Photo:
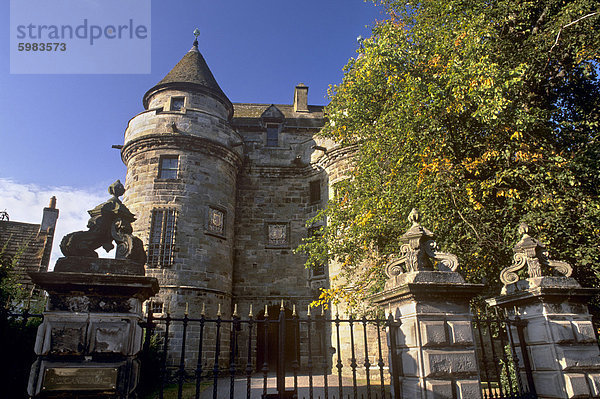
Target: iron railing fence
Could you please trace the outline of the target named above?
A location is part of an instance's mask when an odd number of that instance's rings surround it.
[[[390,329],[394,337],[399,325],[390,318],[348,318],[317,316],[300,317],[294,313],[290,318],[283,309],[275,319],[249,317],[245,319],[235,316],[230,318],[210,317],[191,318],[186,314],[182,317],[173,317],[169,314],[156,318],[150,310],[145,327],[144,351],[149,352],[154,343],[160,362],[158,398],[163,399],[168,388],[177,389],[177,398],[240,398],[240,393],[247,398],[298,398],[323,399],[358,398],[379,399],[392,398],[390,384],[399,392],[399,375],[391,372],[399,368],[387,364],[387,341],[384,329]],[[391,349],[395,353],[395,340],[391,340]],[[276,357],[268,352],[276,347]],[[158,349],[152,339],[158,337]],[[191,356],[194,365],[186,358]],[[173,334],[175,326],[179,332]]]

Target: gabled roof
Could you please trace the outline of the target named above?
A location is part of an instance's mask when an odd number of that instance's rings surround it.
[[[156,85],[146,92],[143,98],[144,107],[148,108],[148,100],[150,96],[160,91],[168,89],[177,89],[197,91],[214,96],[219,100],[228,108],[233,112],[233,107],[230,101],[219,86],[198,48],[198,43],[196,40],[193,46],[166,76]]]
[[[322,128],[325,122],[324,110],[324,106],[318,106],[308,105],[309,112],[295,112],[293,105],[285,104],[267,104],[245,103],[234,103],[234,115],[231,121],[232,126],[240,128],[251,127],[260,127],[265,115],[267,115],[274,111],[280,112],[283,116],[286,127],[293,127],[313,129],[318,130]]]
[[[18,283],[26,285],[32,286],[31,280],[27,274],[27,271],[47,271],[54,232],[54,231],[49,232],[40,231],[40,224],[34,224],[9,221],[0,221],[0,249],[4,248],[5,254],[12,257],[20,253],[16,267],[13,271],[18,277]]]
[[[271,120],[282,121],[286,118],[285,117],[281,111],[273,104],[272,104],[262,113],[261,118],[264,120]]]

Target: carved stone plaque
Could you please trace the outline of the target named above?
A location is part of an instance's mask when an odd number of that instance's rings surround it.
[[[288,244],[287,229],[287,224],[268,224],[268,246],[282,246]]]
[[[223,211],[210,207],[208,211],[208,223],[207,227],[208,231],[215,234],[224,235],[225,233],[224,228],[225,230],[225,215]]]
[[[65,367],[54,367],[45,369],[42,385],[42,390],[47,391],[61,391],[84,390],[116,390],[117,383],[118,369],[114,368],[86,367],[87,368]]]

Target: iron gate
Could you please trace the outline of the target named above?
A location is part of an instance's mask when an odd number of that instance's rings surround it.
[[[502,312],[496,309],[492,310],[485,306],[481,307],[474,306],[472,324],[479,366],[483,399],[491,398],[504,399],[537,398],[529,356],[525,345],[524,332],[526,323],[518,318],[511,320]]]
[[[319,398],[323,399],[356,398],[382,399],[391,398],[390,383],[399,388],[399,376],[392,376],[387,361],[387,342],[384,328],[395,329],[398,325],[391,319],[326,317],[325,314],[300,318],[295,312],[289,316],[282,307],[277,317],[250,317],[243,319],[235,315],[230,318],[210,317],[191,318],[186,314],[181,317],[173,317],[169,314],[158,318],[150,312],[146,324],[142,373],[147,373],[148,353],[154,352],[158,359],[158,398],[163,399],[168,390],[177,390],[177,398],[240,398],[240,390],[245,398]],[[191,329],[197,337],[192,339],[195,350],[192,355],[193,365],[189,362]],[[276,340],[278,355],[274,357],[267,352],[273,348],[271,340]],[[178,334],[173,334],[174,325],[179,327]],[[268,353],[259,355],[258,348]]]

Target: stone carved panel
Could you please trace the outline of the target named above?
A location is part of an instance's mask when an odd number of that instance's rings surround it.
[[[91,333],[92,339],[90,347],[90,351],[96,353],[118,353],[127,354],[129,348],[128,342],[130,330],[128,323],[123,322],[119,323],[111,322],[113,323],[94,323],[91,327]]]
[[[83,323],[52,323],[47,328],[47,337],[45,345],[44,344],[43,354],[49,354],[80,355],[85,353],[86,347],[86,325]]]
[[[267,247],[285,247],[289,246],[289,223],[281,223],[269,223],[266,225],[267,243]]]
[[[210,233],[222,236],[226,235],[225,234],[225,227],[226,215],[224,211],[213,207],[209,207],[208,210],[207,221],[207,225],[206,230]]]
[[[458,351],[436,350],[425,350],[423,356],[425,377],[447,377],[451,375],[459,376],[476,375],[478,371],[477,366],[477,362],[474,351]]]

